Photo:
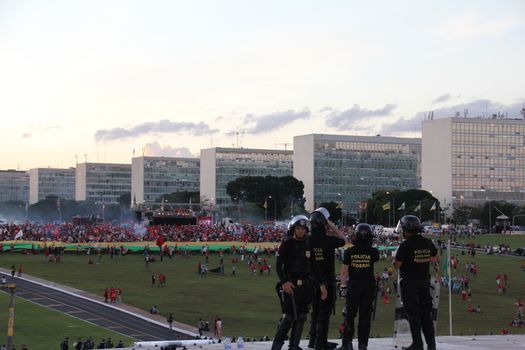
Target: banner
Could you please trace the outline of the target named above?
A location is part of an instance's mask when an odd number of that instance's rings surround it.
[[[201,217],[197,217],[197,224],[199,225],[212,226],[213,224],[213,220],[212,216],[205,216]]]

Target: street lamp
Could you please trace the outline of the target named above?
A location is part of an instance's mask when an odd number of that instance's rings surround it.
[[[269,199],[273,199],[274,205],[274,222],[276,222],[276,214],[277,210],[276,205],[276,198],[271,196],[272,195],[268,196]]]
[[[102,219],[104,222],[105,218],[105,206],[104,202],[95,202],[95,205],[101,205],[102,215]]]
[[[392,205],[390,195],[391,194],[390,191],[386,191],[386,195],[388,196],[388,227],[389,227],[393,226],[390,224],[390,218],[392,210]]]
[[[342,199],[341,197],[342,195],[341,193],[337,193],[338,199],[338,205],[341,210],[341,221],[343,228],[345,225],[345,218]]]

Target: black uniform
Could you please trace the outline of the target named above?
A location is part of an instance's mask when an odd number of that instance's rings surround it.
[[[345,245],[345,240],[334,236],[328,236],[324,233],[316,235],[312,227],[311,241],[313,254],[316,262],[319,266],[320,278],[320,283],[325,285],[329,296],[325,300],[321,300],[321,295],[319,287],[316,287],[312,306],[309,347],[315,347],[315,349],[325,349],[327,341],[330,314],[335,306],[335,299],[336,295],[334,261],[335,263],[335,249]]]
[[[272,346],[272,350],[277,350],[281,349],[289,329],[292,328],[289,345],[289,349],[298,349],[304,323],[306,319],[313,296],[313,289],[317,282],[319,273],[314,263],[313,256],[308,238],[301,240],[297,240],[292,237],[283,242],[279,249],[276,264],[276,270],[280,280],[277,285],[276,289],[281,300],[282,311],[284,315],[279,324]],[[292,282],[295,287],[293,296],[283,292],[281,286],[286,282]]]
[[[348,291],[346,299],[345,329],[343,335],[343,349],[351,349],[351,342],[354,335],[354,318],[359,311],[358,337],[359,349],[366,349],[370,332],[372,308],[372,304],[377,292],[376,287],[376,282],[374,276],[374,263],[379,260],[379,250],[370,246],[356,246],[347,249],[344,253],[343,264],[348,266]]]
[[[413,342],[410,348],[416,350],[423,349],[423,344],[421,334],[422,330],[429,350],[435,349],[435,334],[431,315],[432,309],[432,300],[430,294],[430,280],[429,267],[431,258],[437,254],[437,250],[432,241],[418,234],[414,234],[406,239],[399,247],[396,256],[396,260],[402,262],[400,269],[401,283],[401,294],[404,307],[407,313]]]

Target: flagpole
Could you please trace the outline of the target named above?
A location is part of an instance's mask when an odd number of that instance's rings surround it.
[[[452,336],[452,295],[451,286],[452,284],[451,275],[450,256],[451,258],[450,251],[450,234],[449,236],[447,246],[448,264],[448,272],[447,270],[448,275],[448,279],[449,309],[449,335]]]

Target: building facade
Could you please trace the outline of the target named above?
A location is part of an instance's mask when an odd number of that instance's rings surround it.
[[[7,170],[0,170],[0,202],[11,201],[17,201],[28,202],[29,198],[29,175],[27,171]]]
[[[485,201],[504,200],[519,205],[525,205],[525,123],[523,119],[507,119],[500,116],[495,116],[491,118],[469,118],[455,117],[424,121],[422,129],[422,187],[429,191],[443,203],[457,207],[463,205],[482,205]]]
[[[137,157],[132,159],[131,190],[132,204],[154,203],[158,202],[162,195],[177,192],[199,192],[200,188],[200,159],[196,158],[160,157]]]
[[[305,188],[305,209],[311,211],[324,202],[332,202],[341,203],[342,207],[345,212],[356,214],[359,212],[359,204],[367,199],[377,190],[397,189],[402,190],[420,188],[421,184],[420,170],[421,148],[421,138],[401,138],[376,136],[372,137],[362,136],[310,134],[294,137],[293,173],[295,178],[303,181]]]
[[[200,194],[202,199],[208,202],[218,210],[224,208],[232,202],[226,191],[226,187],[228,183],[240,177],[251,176],[291,176],[293,172],[292,159],[292,151],[234,148],[211,148],[207,149],[202,149],[200,153]]]
[[[114,204],[119,203],[120,196],[131,193],[131,164],[97,163],[79,163],[76,168],[75,200],[80,201],[93,201],[101,203]]]
[[[29,170],[29,203],[32,204],[44,199],[48,196],[53,195],[57,196],[57,197],[70,200],[75,198],[75,168],[64,169],[50,168],[35,168]]]

